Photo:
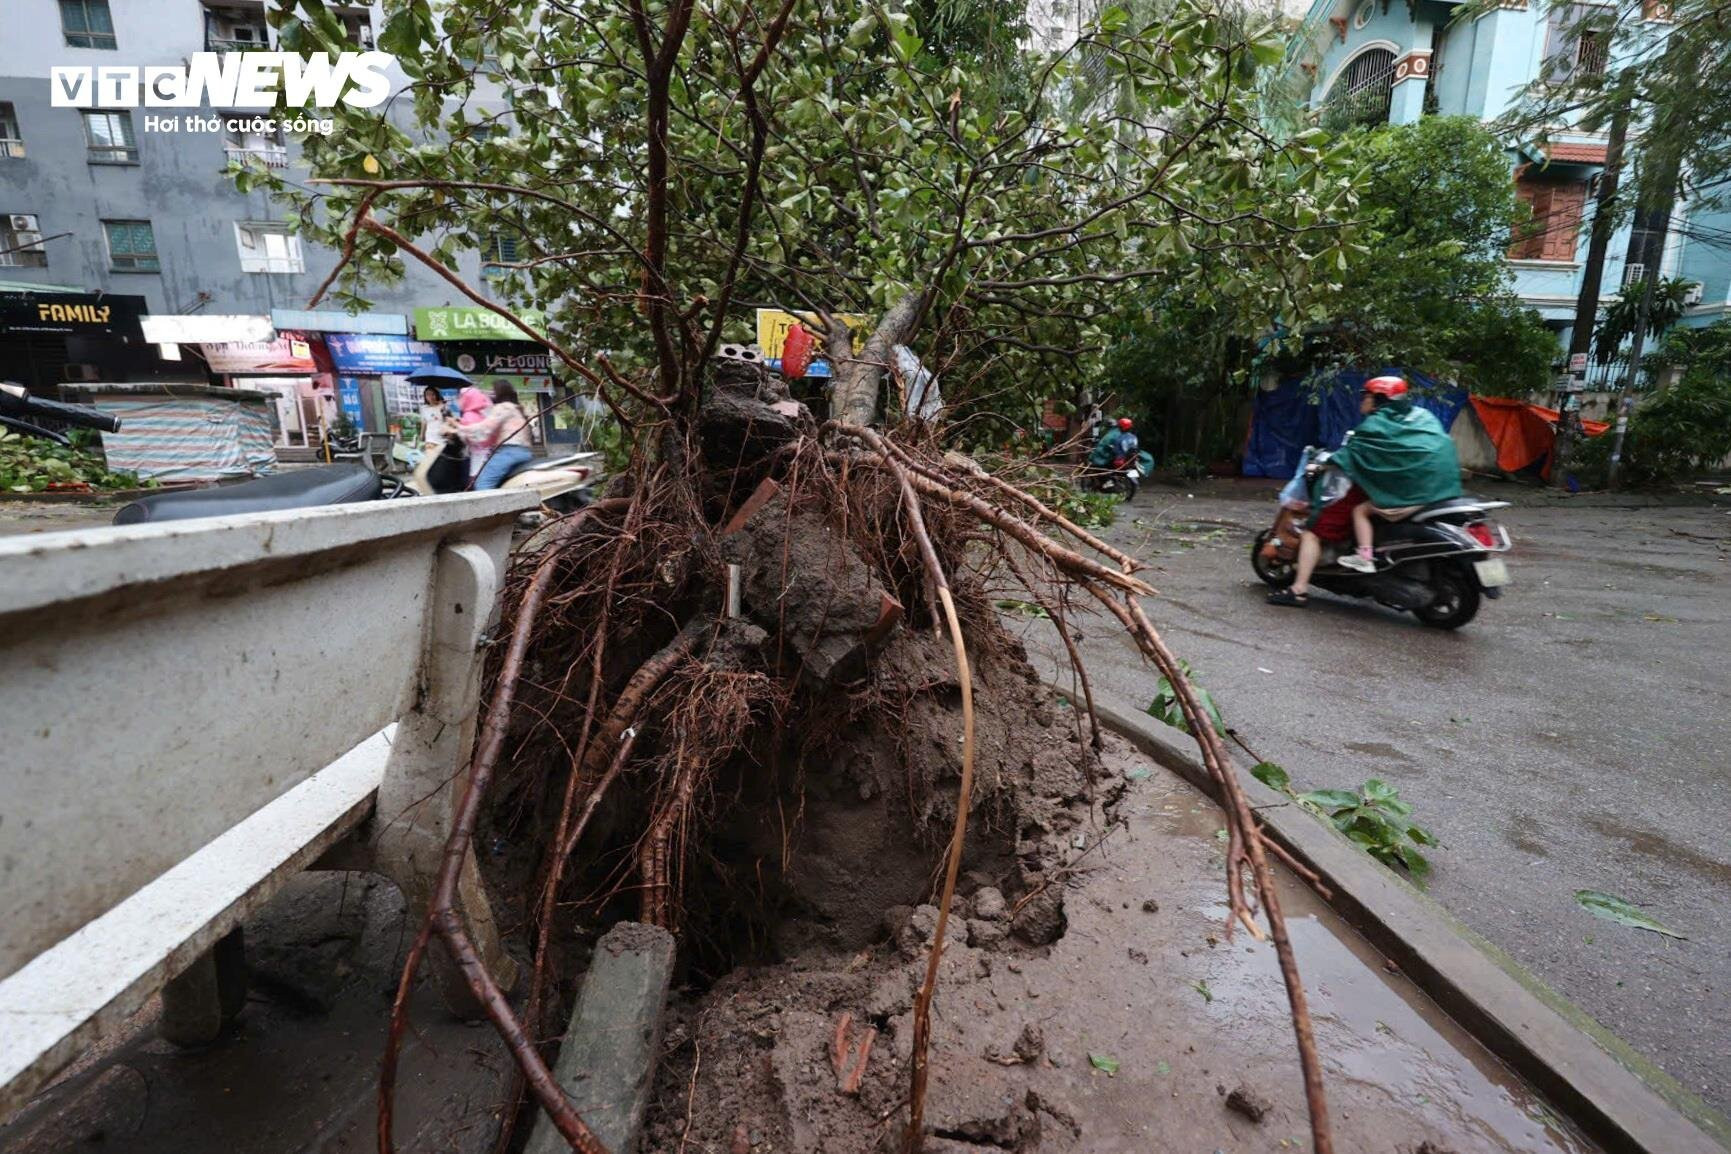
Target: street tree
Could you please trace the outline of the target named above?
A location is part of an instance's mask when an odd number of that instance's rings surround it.
[[[575,1148],[598,1149],[536,1047],[557,893],[584,822],[627,758],[652,769],[635,861],[645,921],[678,925],[678,857],[704,786],[766,717],[797,715],[805,682],[717,644],[704,608],[721,602],[720,526],[768,483],[790,486],[786,507],[822,515],[821,528],[788,518],[816,541],[840,534],[917,625],[948,632],[962,693],[960,794],[925,979],[916,1000],[907,1146],[921,1143],[931,1003],[967,825],[974,753],[969,640],[996,636],[974,542],[1057,599],[1076,591],[1116,618],[1177,687],[1205,760],[1228,798],[1230,920],[1254,926],[1245,881],[1259,897],[1289,990],[1318,1151],[1331,1149],[1319,1062],[1267,855],[1221,740],[1140,604],[1136,563],[1003,480],[945,458],[883,387],[894,347],[912,346],[943,373],[1045,387],[1016,375],[1048,355],[1100,349],[1110,312],[1139,287],[1183,284],[1197,258],[1258,270],[1246,287],[1265,316],[1311,316],[1347,266],[1352,186],[1319,132],[1278,142],[1258,127],[1255,80],[1283,51],[1268,26],[1188,0],[1143,21],[1111,8],[1071,46],[1048,56],[1009,54],[992,20],[921,28],[912,11],[734,0],[598,5],[562,0],[407,0],[392,7],[378,47],[395,54],[411,84],[390,108],[339,111],[336,132],[306,141],[311,183],[238,167],[234,179],[284,197],[301,226],[344,254],[319,294],[358,307],[369,283],[416,260],[552,349],[566,373],[583,379],[632,432],[633,460],[600,502],[555,527],[518,583],[438,901],[405,970],[405,989],[433,937],[452,952],[512,1048],[529,1091]],[[545,692],[522,672],[530,649],[566,654],[571,686],[528,712],[567,717],[579,752],[561,760],[537,903],[535,979],[521,1017],[491,983],[453,906],[469,837],[504,750],[571,749],[550,721],[512,733],[513,702]],[[806,311],[835,372],[825,424],[724,386],[712,356],[758,304]],[[286,0],[273,19],[285,50],[341,50],[347,32],[322,0]],[[461,278],[456,255],[506,236],[514,242],[488,294]],[[1083,65],[1137,99],[1065,114]],[[400,997],[381,1091],[383,1144],[406,1000]]]

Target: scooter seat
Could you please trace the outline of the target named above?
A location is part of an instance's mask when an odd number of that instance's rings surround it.
[[[362,462],[346,462],[319,467],[281,472],[242,483],[152,495],[127,504],[116,513],[112,523],[119,526],[370,501],[379,499],[382,489],[381,477]]]

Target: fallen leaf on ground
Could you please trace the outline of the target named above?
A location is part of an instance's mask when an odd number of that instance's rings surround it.
[[[1120,1070],[1120,1064],[1117,1059],[1103,1054],[1089,1053],[1089,1062],[1093,1067],[1106,1073],[1110,1076],[1114,1076]]]
[[[1686,936],[1668,928],[1652,918],[1638,907],[1620,897],[1593,890],[1578,890],[1575,895],[1576,902],[1594,916],[1634,928],[1643,929],[1669,937],[1686,940]]]

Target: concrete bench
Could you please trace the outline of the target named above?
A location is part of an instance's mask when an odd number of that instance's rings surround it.
[[[296,871],[316,865],[377,870],[399,884],[414,912],[429,900],[473,737],[483,643],[496,611],[515,516],[536,504],[534,493],[495,492],[0,539],[0,1044],[0,1118],[161,991],[163,1034],[182,1044],[210,1040],[241,1005],[238,925]],[[471,858],[463,878],[464,912],[490,967],[507,989],[513,980]],[[471,1014],[466,988],[450,969],[438,973],[449,1004]]]

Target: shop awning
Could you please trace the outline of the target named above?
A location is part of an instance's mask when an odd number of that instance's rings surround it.
[[[269,342],[276,337],[275,329],[269,317],[257,315],[190,314],[186,315],[149,315],[140,319],[145,341],[156,344],[196,344],[242,342],[248,343]]]
[[[269,317],[277,329],[307,332],[324,332],[400,336],[406,336],[409,331],[407,317],[398,314],[365,313],[357,314],[328,310],[272,309]]]

